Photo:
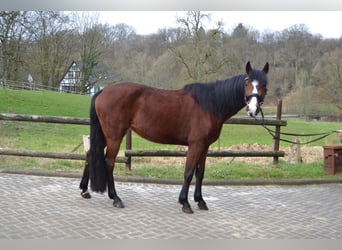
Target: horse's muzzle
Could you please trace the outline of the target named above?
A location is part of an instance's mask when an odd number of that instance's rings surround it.
[[[247,109],[247,114],[251,117],[256,117],[260,111],[260,107],[258,106],[251,107],[248,105],[247,104],[246,111]]]

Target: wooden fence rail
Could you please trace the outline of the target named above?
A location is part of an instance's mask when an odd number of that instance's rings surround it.
[[[28,115],[14,114],[1,114],[0,112],[0,120],[22,121],[29,122],[36,122],[51,123],[66,124],[85,125],[89,125],[90,123],[89,118],[79,118],[67,117],[47,116]]]
[[[34,122],[53,123],[64,124],[85,125],[90,125],[89,118],[82,118],[51,116],[24,115],[20,114],[6,114],[0,113],[0,120],[22,121],[29,122]],[[260,120],[262,119],[257,120],[248,118],[235,118],[233,117],[225,122],[225,124],[229,124],[252,125],[263,125],[263,124],[271,126],[287,126],[287,122],[284,120],[270,119]]]
[[[131,157],[152,157],[157,156],[168,157],[182,157],[186,156],[187,151],[177,150],[132,150],[132,133],[130,129],[126,135],[126,144],[125,157],[117,157],[116,162],[125,163],[127,170],[131,170]],[[60,124],[89,125],[90,123],[89,118],[58,117],[54,116],[41,116],[31,115],[9,114],[0,114],[0,120],[4,120],[28,122],[59,123]],[[279,151],[279,140],[275,138],[274,143],[273,151],[244,151],[210,150],[208,153],[208,157],[273,157],[273,163],[277,165],[279,157],[284,157],[285,153],[283,151]],[[85,160],[85,154],[49,152],[38,151],[6,149],[0,148],[0,155],[21,156],[29,157],[48,158],[74,160]],[[261,125],[275,126],[276,136],[279,139],[280,129],[281,126],[286,126],[287,122],[281,119],[282,102],[280,101],[277,107],[277,115],[276,120],[272,119],[258,120],[247,118],[232,118],[226,121],[225,124]]]
[[[284,156],[283,151],[249,151],[245,150],[241,151],[227,150],[209,150],[207,154],[208,157],[270,157],[277,156],[279,157]],[[188,151],[182,150],[126,150],[125,153],[126,156],[147,157],[182,157],[186,156],[187,152]]]
[[[30,150],[16,149],[8,149],[0,148],[0,155],[17,156],[27,157],[46,158],[56,159],[77,160],[84,160],[86,159],[85,154],[70,153],[58,152],[35,151]],[[127,161],[126,157],[117,157],[116,162],[121,163],[127,163]]]

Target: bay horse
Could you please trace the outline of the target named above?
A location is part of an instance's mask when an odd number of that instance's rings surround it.
[[[118,153],[121,142],[126,132],[130,128],[143,138],[157,143],[183,145],[188,146],[184,174],[184,179],[178,200],[184,213],[194,213],[188,201],[189,187],[195,172],[196,177],[194,199],[200,210],[209,210],[202,196],[202,183],[204,176],[206,157],[210,145],[218,139],[224,122],[246,106],[248,114],[253,117],[257,115],[263,102],[267,89],[269,64],[267,62],[262,70],[253,69],[249,61],[246,65],[246,74],[237,75],[227,79],[209,83],[195,83],[189,84],[178,90],[166,90],[150,87],[142,84],[126,82],[109,85],[95,94],[92,98],[90,110],[90,146],[82,179],[80,184],[81,194],[84,198],[90,198],[88,187],[89,175],[91,182],[91,190],[102,193],[107,189],[109,198],[114,200],[113,205],[120,208],[125,207],[116,192],[113,174],[115,159]]]

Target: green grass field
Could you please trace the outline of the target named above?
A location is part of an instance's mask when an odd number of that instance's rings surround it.
[[[68,125],[10,121],[0,121],[0,147],[57,152],[72,152],[82,141],[82,135],[89,134],[89,127],[82,125]],[[86,96],[44,91],[40,92],[20,90],[12,90],[0,88],[0,113],[9,113],[56,116],[88,117],[90,97]],[[283,159],[278,166],[273,166],[271,160],[261,164],[246,164],[235,162],[228,165],[226,159],[223,158],[206,165],[206,178],[219,179],[226,178],[230,179],[253,178],[332,178],[323,171],[323,161],[304,164],[289,164]],[[273,141],[269,134],[261,126],[239,125],[225,125],[223,129],[219,140],[212,145],[212,149],[225,148],[238,144],[251,144],[272,145]],[[184,160],[180,160],[179,163],[170,162],[166,159],[161,163],[151,158],[140,159],[134,158],[131,173],[126,173],[123,164],[117,164],[117,175],[131,175],[162,178],[182,178]],[[7,156],[0,156],[0,168],[41,169],[48,171],[67,171],[80,172],[83,167],[83,162],[79,161],[57,160]],[[309,122],[301,119],[288,119],[288,126],[281,128],[284,132],[307,133],[316,133],[334,130],[342,129],[342,125],[338,123],[313,121]],[[176,149],[178,146],[154,144],[133,134],[133,149]],[[339,138],[334,134],[325,139],[314,143],[309,146],[322,146],[326,144],[332,144],[340,143]],[[281,142],[281,149],[291,145]],[[270,113],[274,112],[272,108],[264,108]],[[82,145],[76,152],[83,153]],[[314,138],[304,138],[303,143]],[[333,177],[342,177],[340,173]],[[244,112],[238,114],[243,116]],[[294,139],[290,137],[286,139]]]
[[[88,117],[88,114],[90,102],[90,97],[88,96],[68,94],[48,91],[35,91],[19,90],[15,90],[0,88],[0,99],[1,103],[0,110],[1,113],[33,114],[40,115],[61,116],[80,117]]]

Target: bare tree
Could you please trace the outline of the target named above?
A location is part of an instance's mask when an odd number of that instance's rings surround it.
[[[220,53],[222,30],[223,25],[221,22],[217,23],[215,27],[207,31],[205,29],[206,24],[210,22],[210,15],[199,11],[189,11],[185,17],[179,18],[177,20],[186,34],[186,41],[179,45],[175,44],[171,44],[169,48],[179,61],[185,68],[187,78],[193,81],[205,81],[220,73],[220,71],[224,66],[228,64],[230,60],[229,56],[225,56]]]
[[[324,54],[324,56],[319,61],[314,69],[314,73],[316,84],[316,89],[319,86],[325,86],[320,88],[320,92],[323,92],[327,97],[321,96],[325,100],[329,100],[340,110],[342,110],[342,58],[342,48],[337,48]]]
[[[77,32],[79,35],[80,44],[81,72],[81,82],[80,91],[83,93],[88,93],[92,87],[96,84],[97,81],[95,72],[95,67],[99,64],[102,54],[103,56],[104,41],[105,43],[104,34],[105,34],[104,30],[105,26],[99,24],[98,17],[97,13],[87,12],[75,12],[73,18]]]
[[[30,21],[28,26],[33,38],[33,43],[37,49],[32,50],[30,56],[30,62],[36,64],[36,71],[38,72],[39,78],[43,85],[51,89],[55,89],[57,86],[61,77],[64,72],[66,63],[70,60],[70,55],[72,47],[70,44],[69,28],[68,23],[68,18],[59,12],[53,11],[38,11],[34,12],[30,12]]]
[[[19,68],[23,63],[22,59],[23,41],[27,33],[24,24],[25,22],[26,12],[20,11],[0,11],[0,41],[1,65],[2,65],[0,77],[5,82],[8,80],[17,81],[19,77]]]

